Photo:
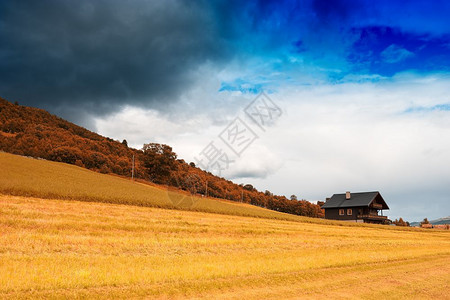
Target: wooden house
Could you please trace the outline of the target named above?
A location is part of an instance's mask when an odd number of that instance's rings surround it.
[[[365,192],[353,193],[347,192],[343,194],[335,194],[324,203],[321,208],[325,210],[325,219],[329,219],[358,222],[371,223],[385,224],[390,222],[387,216],[383,216],[383,210],[389,210],[388,206],[379,192],[375,191],[376,192]]]

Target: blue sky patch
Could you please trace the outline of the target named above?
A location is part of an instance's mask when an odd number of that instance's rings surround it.
[[[427,112],[440,111],[450,111],[450,103],[446,103],[444,104],[439,104],[432,106],[428,107],[420,106],[415,107],[411,107],[405,110],[405,113]]]

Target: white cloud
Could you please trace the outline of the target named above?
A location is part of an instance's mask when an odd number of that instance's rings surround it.
[[[170,114],[165,115],[155,110],[149,110],[128,106],[123,108],[120,112],[108,116],[103,118],[99,118],[94,121],[98,132],[103,135],[112,137],[120,140],[125,139],[128,141],[129,145],[140,149],[144,143],[152,142],[165,143],[169,143],[175,137],[197,134],[209,120],[201,116],[195,116],[189,119],[183,119],[182,122],[173,115],[173,119]]]
[[[287,195],[296,194],[300,199],[321,200],[335,193],[349,190],[354,191],[379,190],[391,207],[390,216],[394,218],[401,216],[411,221],[448,215],[450,211],[450,188],[447,181],[450,175],[450,111],[433,110],[416,113],[407,113],[408,107],[430,107],[448,102],[450,91],[450,78],[444,74],[424,76],[406,73],[387,79],[380,79],[375,82],[350,83],[281,89],[271,97],[285,112],[275,125],[264,132],[258,132],[259,138],[230,168],[225,174],[239,183],[250,183],[261,190],[268,189],[275,193]],[[128,107],[115,115],[97,120],[98,132],[119,139],[125,138],[135,146],[149,141],[162,142],[171,145],[181,158],[190,161],[212,140],[224,129],[228,122],[238,115],[251,99],[248,95],[220,93],[218,103],[212,103],[218,91],[206,86],[186,96],[196,100],[195,107],[202,107],[202,111],[191,110],[187,116],[189,100],[168,114]]]
[[[281,168],[283,160],[266,146],[261,143],[261,139],[250,146],[243,154],[241,158],[235,158],[235,162],[232,164],[230,169],[223,173],[224,177],[233,179],[238,183],[250,180],[254,178],[265,179],[276,172]]]
[[[381,58],[386,62],[391,63],[395,63],[406,59],[410,57],[414,56],[414,53],[409,51],[406,49],[394,44],[392,44],[389,46],[381,52]]]

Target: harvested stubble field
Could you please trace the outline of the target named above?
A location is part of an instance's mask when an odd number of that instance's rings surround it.
[[[414,298],[447,299],[450,288],[450,231],[408,230],[385,226],[357,226],[339,222],[323,222],[314,219],[300,218],[281,220],[278,215],[252,217],[200,212],[142,206],[95,202],[94,198],[75,200],[75,196],[66,198],[72,200],[33,198],[26,179],[16,181],[17,185],[11,185],[12,177],[23,176],[23,172],[15,172],[2,168],[0,176],[0,185],[3,189],[0,198],[0,298],[7,298],[215,298],[261,299],[266,298],[358,298],[375,299],[386,298],[409,299]],[[119,178],[90,172],[93,180],[98,176],[102,184],[107,184],[109,177],[116,186]],[[40,163],[40,172],[53,170],[53,163],[31,160]],[[7,191],[27,193],[28,197],[7,195]],[[52,194],[64,198],[63,190],[55,189]],[[11,155],[10,160],[28,160]],[[99,192],[97,201],[103,200]],[[47,194],[49,187],[42,187]],[[212,201],[209,209],[215,208]]]

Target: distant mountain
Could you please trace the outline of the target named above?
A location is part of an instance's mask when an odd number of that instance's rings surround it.
[[[434,220],[429,220],[430,224],[436,225],[445,224],[450,224],[450,216],[448,216],[446,217],[441,218]],[[414,226],[420,226],[420,222],[413,222],[409,225]]]
[[[450,224],[450,216],[448,216],[446,217],[430,221],[430,223],[434,225],[445,224]]]

